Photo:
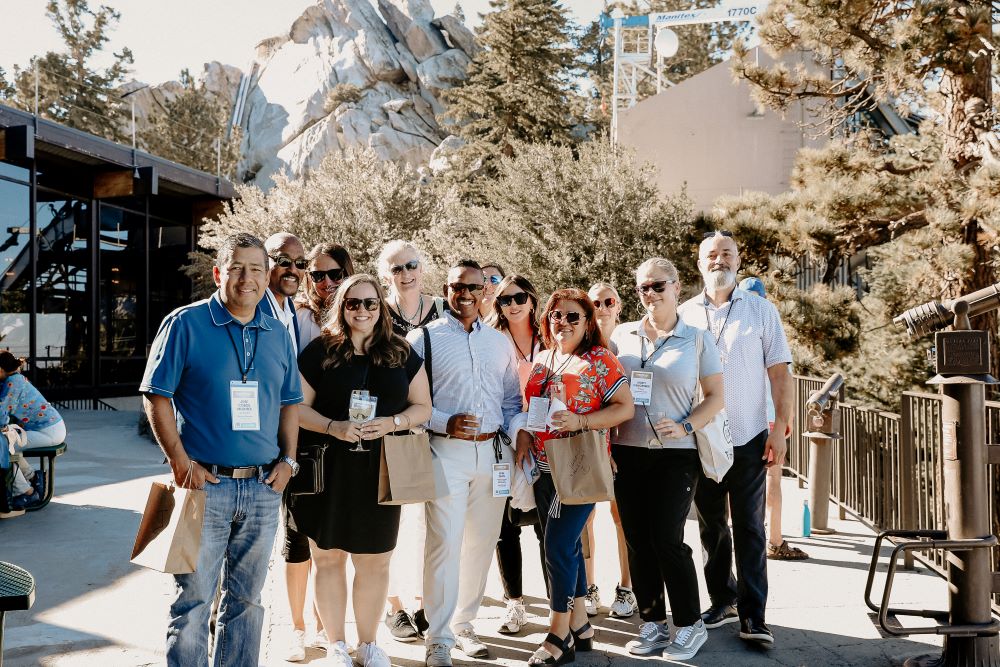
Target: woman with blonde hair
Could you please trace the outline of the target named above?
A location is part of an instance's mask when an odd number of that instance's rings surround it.
[[[377,272],[388,290],[387,298],[389,305],[392,324],[397,333],[404,335],[410,331],[442,316],[444,312],[444,298],[434,297],[422,293],[422,283],[425,261],[419,249],[413,244],[407,241],[397,239],[390,241],[384,245],[377,259]]]

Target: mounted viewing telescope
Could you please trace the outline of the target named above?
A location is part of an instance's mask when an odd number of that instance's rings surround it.
[[[923,336],[943,329],[953,324],[954,316],[959,314],[955,309],[956,302],[963,301],[968,304],[968,317],[975,317],[1000,307],[1000,282],[959,298],[943,302],[932,301],[910,309],[893,319],[893,323],[900,329],[905,327],[911,337]]]

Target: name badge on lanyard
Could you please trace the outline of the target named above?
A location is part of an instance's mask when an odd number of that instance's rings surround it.
[[[235,380],[230,382],[230,392],[232,427],[233,431],[260,431],[259,387],[257,381],[239,381]]]
[[[635,405],[648,405],[651,403],[653,379],[653,373],[649,371],[632,371],[630,382],[630,386]]]
[[[511,475],[512,467],[510,463],[498,463],[493,465],[492,472],[493,497],[505,498],[511,495]]]

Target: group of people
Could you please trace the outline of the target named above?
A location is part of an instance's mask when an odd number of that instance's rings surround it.
[[[262,241],[245,233],[229,236],[218,250],[213,273],[218,292],[166,316],[153,343],[140,390],[151,425],[179,486],[206,490],[204,529],[196,572],[177,576],[167,635],[167,664],[257,665],[263,611],[259,599],[279,522],[284,524],[286,576],[295,637],[288,660],[302,660],[308,645],[324,648],[331,664],[387,667],[391,662],[375,635],[383,621],[398,641],[424,640],[428,667],[451,666],[453,648],[475,659],[490,655],[473,628],[495,552],[508,604],[500,632],[515,635],[525,626],[519,529],[533,522],[551,610],[549,632],[527,664],[562,665],[595,646],[590,621],[600,604],[592,569],[594,504],[564,504],[556,491],[546,445],[580,433],[599,433],[615,468],[613,508],[622,575],[609,613],[624,618],[638,613],[643,623],[626,648],[635,655],[658,653],[679,660],[695,656],[712,628],[738,622],[741,639],[773,644],[765,619],[768,543],[764,528],[765,477],[783,463],[791,408],[790,352],[776,309],[767,300],[736,286],[739,250],[729,233],[708,233],[698,249],[704,289],[682,305],[678,269],[666,258],[647,259],[635,269],[635,287],[645,314],[638,321],[619,323],[621,299],[615,285],[557,289],[543,303],[529,279],[468,258],[451,265],[440,297],[423,292],[424,259],[413,243],[391,240],[378,256],[376,276],[357,272],[345,247],[320,244],[307,253],[298,237],[282,232]],[[378,502],[382,438],[423,428],[445,489],[436,499],[403,507]],[[695,436],[725,407],[735,450],[732,468],[718,483],[702,472]],[[284,488],[299,470],[298,449],[324,447],[322,492],[289,496]],[[504,468],[519,476],[530,460],[539,474],[531,486],[537,516],[526,519],[501,492]],[[698,514],[710,602],[703,612],[691,549],[683,541],[684,525],[693,504]],[[402,522],[412,522],[423,558],[392,558]],[[345,631],[348,557],[356,572],[351,588],[358,643],[352,657]],[[539,400],[552,401],[547,429],[512,428]],[[348,411],[359,392],[374,399],[374,417],[359,424]],[[305,599],[312,572],[317,634],[307,639]],[[423,584],[408,609],[399,582],[414,577]],[[209,646],[209,617],[221,586],[213,646]]]

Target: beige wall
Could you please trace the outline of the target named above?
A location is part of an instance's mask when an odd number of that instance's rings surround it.
[[[748,83],[734,83],[729,62],[723,62],[698,75],[643,101],[621,114],[619,122],[619,143],[634,149],[639,159],[654,164],[658,170],[657,183],[664,194],[677,193],[685,183],[696,210],[710,211],[717,196],[753,190],[776,194],[786,190],[798,148],[806,145],[817,146],[825,142],[810,139],[809,130],[801,131],[797,124],[804,114],[798,105],[789,109],[784,118],[770,110],[759,110],[751,99]],[[761,64],[771,62],[764,52],[760,51]]]

